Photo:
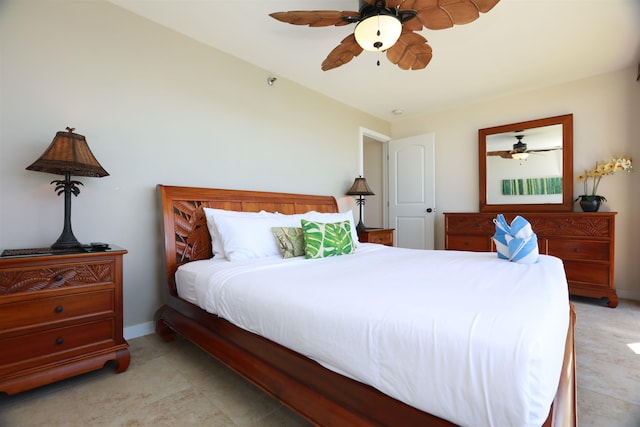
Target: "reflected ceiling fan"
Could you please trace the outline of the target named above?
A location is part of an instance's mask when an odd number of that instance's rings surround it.
[[[517,142],[513,145],[513,149],[509,150],[493,151],[487,152],[487,156],[499,156],[503,158],[510,159],[524,160],[527,159],[530,153],[535,153],[553,151],[562,149],[562,147],[556,147],[540,149],[527,150],[527,144],[522,141],[525,135],[521,134],[519,135],[515,135]]]
[[[340,26],[356,23],[354,32],[345,38],[337,47],[332,50],[322,64],[322,70],[326,71],[346,64],[365,50],[377,52],[385,52],[388,60],[404,70],[414,70],[425,69],[432,57],[432,50],[424,37],[416,32],[426,28],[434,30],[449,28],[455,25],[467,24],[477,19],[480,13],[488,13],[500,0],[359,0],[359,11],[342,11],[324,10],[277,12],[269,15],[282,22],[313,27],[330,26]]]

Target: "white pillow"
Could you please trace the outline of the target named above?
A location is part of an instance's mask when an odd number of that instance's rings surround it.
[[[203,208],[205,214],[206,220],[212,243],[212,252],[215,257],[222,258],[226,257],[224,250],[223,244],[214,220],[214,215],[219,215],[232,216],[242,218],[251,218],[272,215],[274,214],[265,211],[255,212],[247,212],[235,211],[211,208]]]
[[[300,219],[293,216],[276,214],[265,212],[253,216],[229,215],[222,212],[213,212],[213,219],[218,236],[226,258],[234,261],[265,257],[275,255],[280,255],[280,251],[272,231],[272,227],[300,227]]]
[[[352,240],[357,246],[358,240],[357,233],[351,210],[338,213],[324,213],[313,211],[302,214],[290,214],[272,213],[264,211],[256,212],[244,212],[210,208],[203,208],[212,242],[212,251],[215,257],[226,258],[232,261],[262,257],[281,254],[272,232],[272,227],[301,227],[301,219],[318,222],[327,223],[343,222],[347,220],[351,222]]]
[[[353,217],[353,214],[351,210],[337,213],[324,213],[313,211],[308,212],[303,214],[303,218],[310,221],[325,223],[333,223],[342,222],[347,220],[350,221],[351,230],[353,243],[357,246],[359,242],[356,228]]]

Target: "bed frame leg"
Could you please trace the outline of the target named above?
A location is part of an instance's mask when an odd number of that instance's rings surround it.
[[[176,339],[176,335],[175,331],[163,320],[163,314],[165,305],[156,311],[154,318],[155,328],[155,332],[166,342],[170,342]]]

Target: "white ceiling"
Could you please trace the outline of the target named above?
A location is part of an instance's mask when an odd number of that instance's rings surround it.
[[[421,32],[433,49],[433,58],[425,70],[402,71],[381,56],[381,66],[376,66],[378,54],[365,51],[347,64],[324,73],[319,66],[329,52],[354,29],[354,25],[312,28],[281,23],[268,16],[271,12],[297,10],[358,10],[358,0],[110,0],[116,4],[146,18],[265,69],[265,74],[285,78],[378,117],[391,121],[496,97],[558,84],[629,67],[640,63],[640,0],[502,0],[491,11],[472,23],[438,31],[425,30]],[[391,112],[397,108],[405,114],[397,116]]]

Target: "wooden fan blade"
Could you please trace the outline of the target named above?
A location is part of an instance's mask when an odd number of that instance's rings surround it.
[[[400,5],[400,9],[411,9],[417,11],[417,16],[406,24],[412,23],[411,27],[412,31],[418,31],[412,27],[416,27],[415,21],[419,21],[424,27],[434,30],[449,28],[455,25],[463,25],[474,21],[478,18],[480,13],[485,13],[491,10],[500,0],[406,0]]]
[[[334,26],[341,26],[350,24],[351,22],[342,18],[351,17],[359,17],[359,12],[355,11],[318,10],[316,11],[299,11],[279,12],[271,13],[269,16],[282,22],[289,23],[295,25],[307,25],[311,27]]]
[[[406,21],[402,24],[403,26],[403,30],[406,31],[411,31],[413,32],[422,30],[424,26],[421,20],[417,16],[413,18]]]
[[[500,0],[472,0],[476,5],[481,13],[486,13],[492,9]]]
[[[364,50],[356,41],[354,34],[351,34],[344,39],[343,39],[340,45],[333,49],[322,63],[322,70],[325,71],[338,67],[347,63],[357,56]]]
[[[386,0],[386,7],[389,8],[394,8],[401,5],[402,4],[404,0]],[[366,3],[372,5],[374,4],[374,0],[362,0]]]
[[[512,159],[512,155],[510,151],[490,151],[492,152],[487,152],[487,156],[499,156],[503,158],[510,159]]]
[[[538,152],[546,152],[551,151],[562,150],[562,147],[558,146],[559,147],[552,147],[544,149],[536,149],[528,150],[527,152],[533,153]]]
[[[404,30],[396,43],[392,47],[387,50],[387,56],[388,60],[404,70],[415,70],[424,69],[428,64],[432,57],[432,48],[427,44],[427,40],[422,36],[413,32]]]

